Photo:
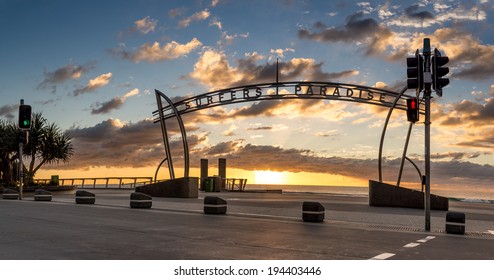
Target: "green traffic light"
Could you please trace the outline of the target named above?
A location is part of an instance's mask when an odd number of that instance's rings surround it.
[[[24,120],[23,123],[25,127],[28,127],[30,123],[30,121],[28,120]]]

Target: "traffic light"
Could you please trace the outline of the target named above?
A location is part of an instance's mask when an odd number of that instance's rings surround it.
[[[417,98],[413,97],[408,99],[407,100],[407,117],[408,121],[415,123],[416,122],[419,120],[419,106]]]
[[[407,60],[407,85],[408,89],[418,89],[420,92],[424,87],[423,79],[424,65],[424,60],[422,56],[420,55],[418,50],[417,50],[414,57],[408,57]]]
[[[19,110],[19,122],[18,124],[20,129],[30,129],[31,127],[31,106],[29,105],[20,105]]]
[[[449,58],[445,56],[441,56],[441,54],[436,48],[434,51],[434,55],[432,58],[432,72],[433,88],[438,96],[442,96],[442,88],[449,84],[449,78],[442,78],[449,73],[449,68],[444,66],[449,62]]]

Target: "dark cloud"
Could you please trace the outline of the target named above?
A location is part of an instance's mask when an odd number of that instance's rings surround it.
[[[249,128],[246,130],[255,131],[267,130],[271,130],[274,128],[271,126],[263,126],[261,127]]]
[[[79,79],[83,75],[93,68],[94,68],[94,62],[86,65],[79,65],[69,64],[63,67],[57,69],[51,72],[46,72],[45,70],[44,76],[44,80],[38,85],[37,89],[51,89],[51,93],[56,93],[56,85],[63,83],[68,80],[72,80]]]
[[[348,17],[345,25],[337,27],[327,27],[323,22],[316,22],[313,27],[316,31],[312,31],[305,29],[300,29],[298,32],[298,38],[303,39],[312,40],[320,42],[338,42],[355,43],[362,44],[366,55],[370,55],[383,52],[388,43],[392,41],[393,33],[388,27],[380,24],[375,20],[371,18],[364,18],[364,12],[360,12]]]
[[[113,110],[118,109],[125,103],[125,99],[124,99],[120,97],[114,97],[114,98],[106,102],[102,103],[98,102],[92,105],[91,115],[92,114],[105,114],[110,112]]]
[[[224,142],[205,149],[196,151],[194,155],[194,162],[203,157],[207,158],[213,156],[220,157],[226,157],[231,167],[247,170],[265,170],[295,172],[308,172],[338,175],[342,175],[365,180],[377,178],[377,159],[367,159],[332,157],[322,157],[315,154],[310,149],[286,149],[274,146],[245,144],[240,140]],[[482,183],[490,183],[494,178],[494,165],[483,165],[453,160],[432,163],[433,182],[437,184],[447,184],[453,180],[469,180]],[[393,181],[397,176],[401,159],[385,159],[383,163],[383,176]],[[414,168],[405,167],[402,181],[418,182],[418,176]],[[423,161],[415,160],[416,165],[423,166]],[[460,155],[449,154],[448,157],[457,157]],[[441,158],[447,155],[436,155]],[[461,155],[468,157],[477,155]],[[198,162],[193,164],[197,166]]]
[[[1,107],[0,108],[0,116],[3,116],[9,119],[14,119],[15,117],[15,113],[18,112],[19,105],[5,105]]]
[[[406,9],[405,10],[405,16],[411,19],[422,20],[420,21],[426,20],[430,20],[434,19],[434,15],[431,13],[427,11],[417,11],[419,10],[419,6],[420,5],[416,4],[412,6],[411,6]]]
[[[47,166],[46,168],[63,169],[86,169],[90,167],[136,167],[157,166],[165,156],[160,125],[154,123],[149,119],[143,120],[136,123],[123,123],[117,120],[109,119],[93,126],[84,128],[74,127],[66,131],[71,136],[75,152],[74,156],[68,164]],[[196,135],[192,134],[188,136],[188,141],[191,149],[205,141],[205,135]],[[172,152],[175,154],[181,153],[182,145],[181,139],[175,139],[171,141]],[[167,122],[168,131],[172,135],[179,133],[178,123],[174,122]],[[193,126],[187,126],[188,133],[193,133],[197,128]]]
[[[313,32],[306,29],[300,29],[298,32],[298,37],[302,39],[306,39],[324,42],[353,42],[360,41],[367,38],[390,32],[386,27],[379,25],[377,21],[371,18],[363,18],[364,14],[361,11],[347,18],[347,22],[344,26],[336,27],[326,27],[326,25],[321,22],[316,22],[313,28],[317,30]]]
[[[448,152],[446,153],[435,153],[431,155],[431,159],[450,159],[458,161],[459,160],[466,159],[470,159],[477,158],[482,154],[478,152],[474,153],[458,152]]]

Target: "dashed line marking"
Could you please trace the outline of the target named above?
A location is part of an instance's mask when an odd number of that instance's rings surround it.
[[[428,236],[422,239],[416,241],[418,242],[421,243],[424,243],[435,238],[435,236]]]
[[[388,253],[383,253],[381,254],[376,256],[370,259],[371,260],[384,260],[389,258],[395,255],[396,254]]]
[[[411,242],[413,243],[409,243],[403,246],[405,248],[412,248],[420,245],[420,243],[415,243]]]
[[[494,235],[494,230],[488,230],[489,233],[493,235]]]

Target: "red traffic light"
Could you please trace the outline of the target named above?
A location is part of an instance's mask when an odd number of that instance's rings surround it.
[[[419,106],[418,99],[414,97],[407,99],[407,117],[408,121],[415,123],[416,122],[419,120]]]

